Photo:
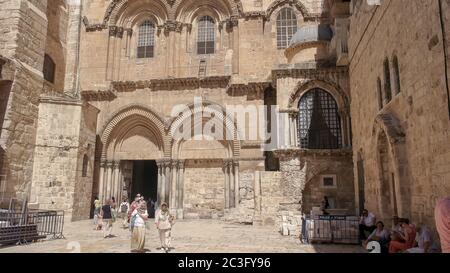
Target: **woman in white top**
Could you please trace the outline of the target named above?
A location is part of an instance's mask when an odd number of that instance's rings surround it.
[[[169,209],[167,203],[162,203],[160,209],[156,212],[155,219],[155,223],[159,233],[161,245],[161,249],[167,253],[170,249],[171,241],[171,230],[174,223],[174,216],[170,214]]]
[[[140,200],[138,206],[133,212],[131,216],[130,222],[132,235],[131,242],[131,252],[145,252],[144,247],[145,245],[146,227],[145,223],[148,219],[148,213],[146,207],[146,201]]]
[[[376,229],[371,233],[367,239],[364,244],[366,246],[371,241],[375,241],[379,243],[382,249],[382,250],[386,250],[387,244],[389,241],[390,234],[388,230],[385,227],[383,222],[379,221],[376,225]]]

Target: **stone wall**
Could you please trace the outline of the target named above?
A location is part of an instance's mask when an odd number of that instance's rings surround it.
[[[414,223],[424,223],[433,228],[434,222],[433,211],[438,198],[450,195],[450,124],[447,85],[449,80],[444,69],[450,58],[444,55],[443,34],[439,13],[439,1],[401,0],[385,0],[380,7],[368,7],[363,3],[356,7],[351,18],[349,47],[352,61],[350,67],[350,81],[352,96],[352,109],[354,160],[362,162],[362,166],[359,170],[363,174],[364,183],[354,182],[365,187],[365,206],[376,214],[379,219],[389,219],[395,211],[402,217],[410,217]],[[389,60],[393,94],[392,101],[387,102],[384,94],[386,79],[382,64],[386,58]],[[444,31],[447,41],[449,36],[448,20],[449,16],[448,1],[442,1],[444,8]],[[394,55],[398,56],[400,85],[396,84],[392,61]],[[389,168],[385,168],[379,156],[386,149],[392,159]],[[393,171],[388,177],[381,175],[388,169]],[[383,106],[380,110],[379,100],[383,100]],[[376,83],[379,77],[382,88]],[[387,148],[382,147],[383,143],[387,143]],[[359,169],[355,165],[355,172]],[[379,94],[381,88],[381,98]]]
[[[0,4],[0,34],[0,54],[10,59],[14,67],[14,74],[13,83],[9,96],[0,139],[0,144],[5,152],[3,160],[2,172],[7,178],[8,187],[13,194],[23,197],[29,192],[30,181],[32,180],[34,147],[35,141],[39,99],[43,84],[42,71],[45,47],[45,40],[47,33],[47,22],[46,13],[47,1],[25,1],[3,0]]]
[[[186,162],[184,178],[184,219],[217,219],[224,216],[225,193],[224,192],[225,176],[222,167],[222,160],[188,160]]]
[[[65,210],[66,214],[73,220],[87,219],[89,216],[92,193],[94,152],[97,110],[91,106],[85,106],[77,100],[54,97],[45,97],[40,100],[39,118],[34,158],[33,177],[31,188],[30,206],[34,208]],[[82,176],[82,171],[84,155],[88,155],[88,168],[86,177]]]

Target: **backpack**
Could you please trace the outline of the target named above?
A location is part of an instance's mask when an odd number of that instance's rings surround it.
[[[122,204],[120,210],[121,208],[121,213],[126,213],[128,209],[128,208],[127,204]]]

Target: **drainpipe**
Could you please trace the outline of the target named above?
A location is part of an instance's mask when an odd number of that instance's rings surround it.
[[[449,115],[449,120],[450,118],[450,98],[449,77],[448,60],[447,43],[446,32],[445,21],[443,11],[443,5],[442,0],[438,0],[439,10],[440,23],[441,27],[443,43],[444,64],[446,66],[444,67],[445,77],[446,81],[445,81],[447,96],[448,107]]]

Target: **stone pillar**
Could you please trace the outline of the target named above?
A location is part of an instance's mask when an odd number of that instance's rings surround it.
[[[115,161],[114,164],[114,190],[112,196],[114,196],[117,203],[118,201],[119,203],[120,195],[119,197],[120,187],[120,161]]]
[[[162,202],[163,198],[163,188],[162,184],[163,178],[163,171],[162,162],[157,161],[158,172],[158,176],[157,193],[157,206],[159,207]]]
[[[104,197],[105,197],[104,201],[105,201],[111,198],[111,194],[113,181],[113,167],[114,163],[112,161],[108,161],[106,165],[107,168],[106,171],[107,176],[106,181],[106,192]]]
[[[99,200],[103,202],[105,194],[104,188],[105,184],[105,180],[106,163],[107,162],[102,160],[100,164],[99,178],[99,182],[98,193]]]
[[[240,201],[240,191],[239,172],[239,161],[234,161],[233,163],[234,169],[234,182],[235,196],[234,194],[235,200],[235,205],[236,209],[239,205]]]
[[[174,212],[176,213],[176,209],[178,208],[177,196],[178,194],[177,190],[178,180],[178,173],[179,171],[178,166],[178,162],[179,161],[175,160],[171,162],[171,166],[172,172],[171,179],[170,198],[169,205]]]
[[[184,199],[184,178],[185,166],[185,162],[184,160],[180,160],[179,162],[178,160],[178,177],[177,182],[178,180],[177,187],[177,193],[178,191],[177,198],[177,205],[178,203],[177,210],[177,218],[179,219],[183,219],[184,217],[183,207],[185,206],[183,205]]]
[[[298,112],[294,112],[293,114],[292,112],[293,126],[293,146],[295,147],[299,147],[298,136]]]
[[[239,54],[239,50],[240,46],[239,41],[239,26],[238,28],[239,22],[237,18],[233,18],[231,21],[231,23],[233,31],[233,65],[232,70],[233,74],[239,74],[239,63],[240,59]]]
[[[225,205],[225,209],[229,209],[230,207],[230,181],[229,162],[228,160],[224,160],[223,165],[223,170],[225,179],[224,192]]]
[[[234,165],[232,161],[230,161],[229,164],[229,182],[230,188],[229,193],[230,191],[229,198],[230,208],[234,208],[235,206],[235,185],[234,180],[235,182],[234,173]]]
[[[172,178],[171,169],[171,161],[166,161],[165,164],[165,189],[164,194],[165,192],[164,198],[164,202],[170,203],[170,199],[171,183],[171,176]],[[169,203],[169,207],[171,206]]]

